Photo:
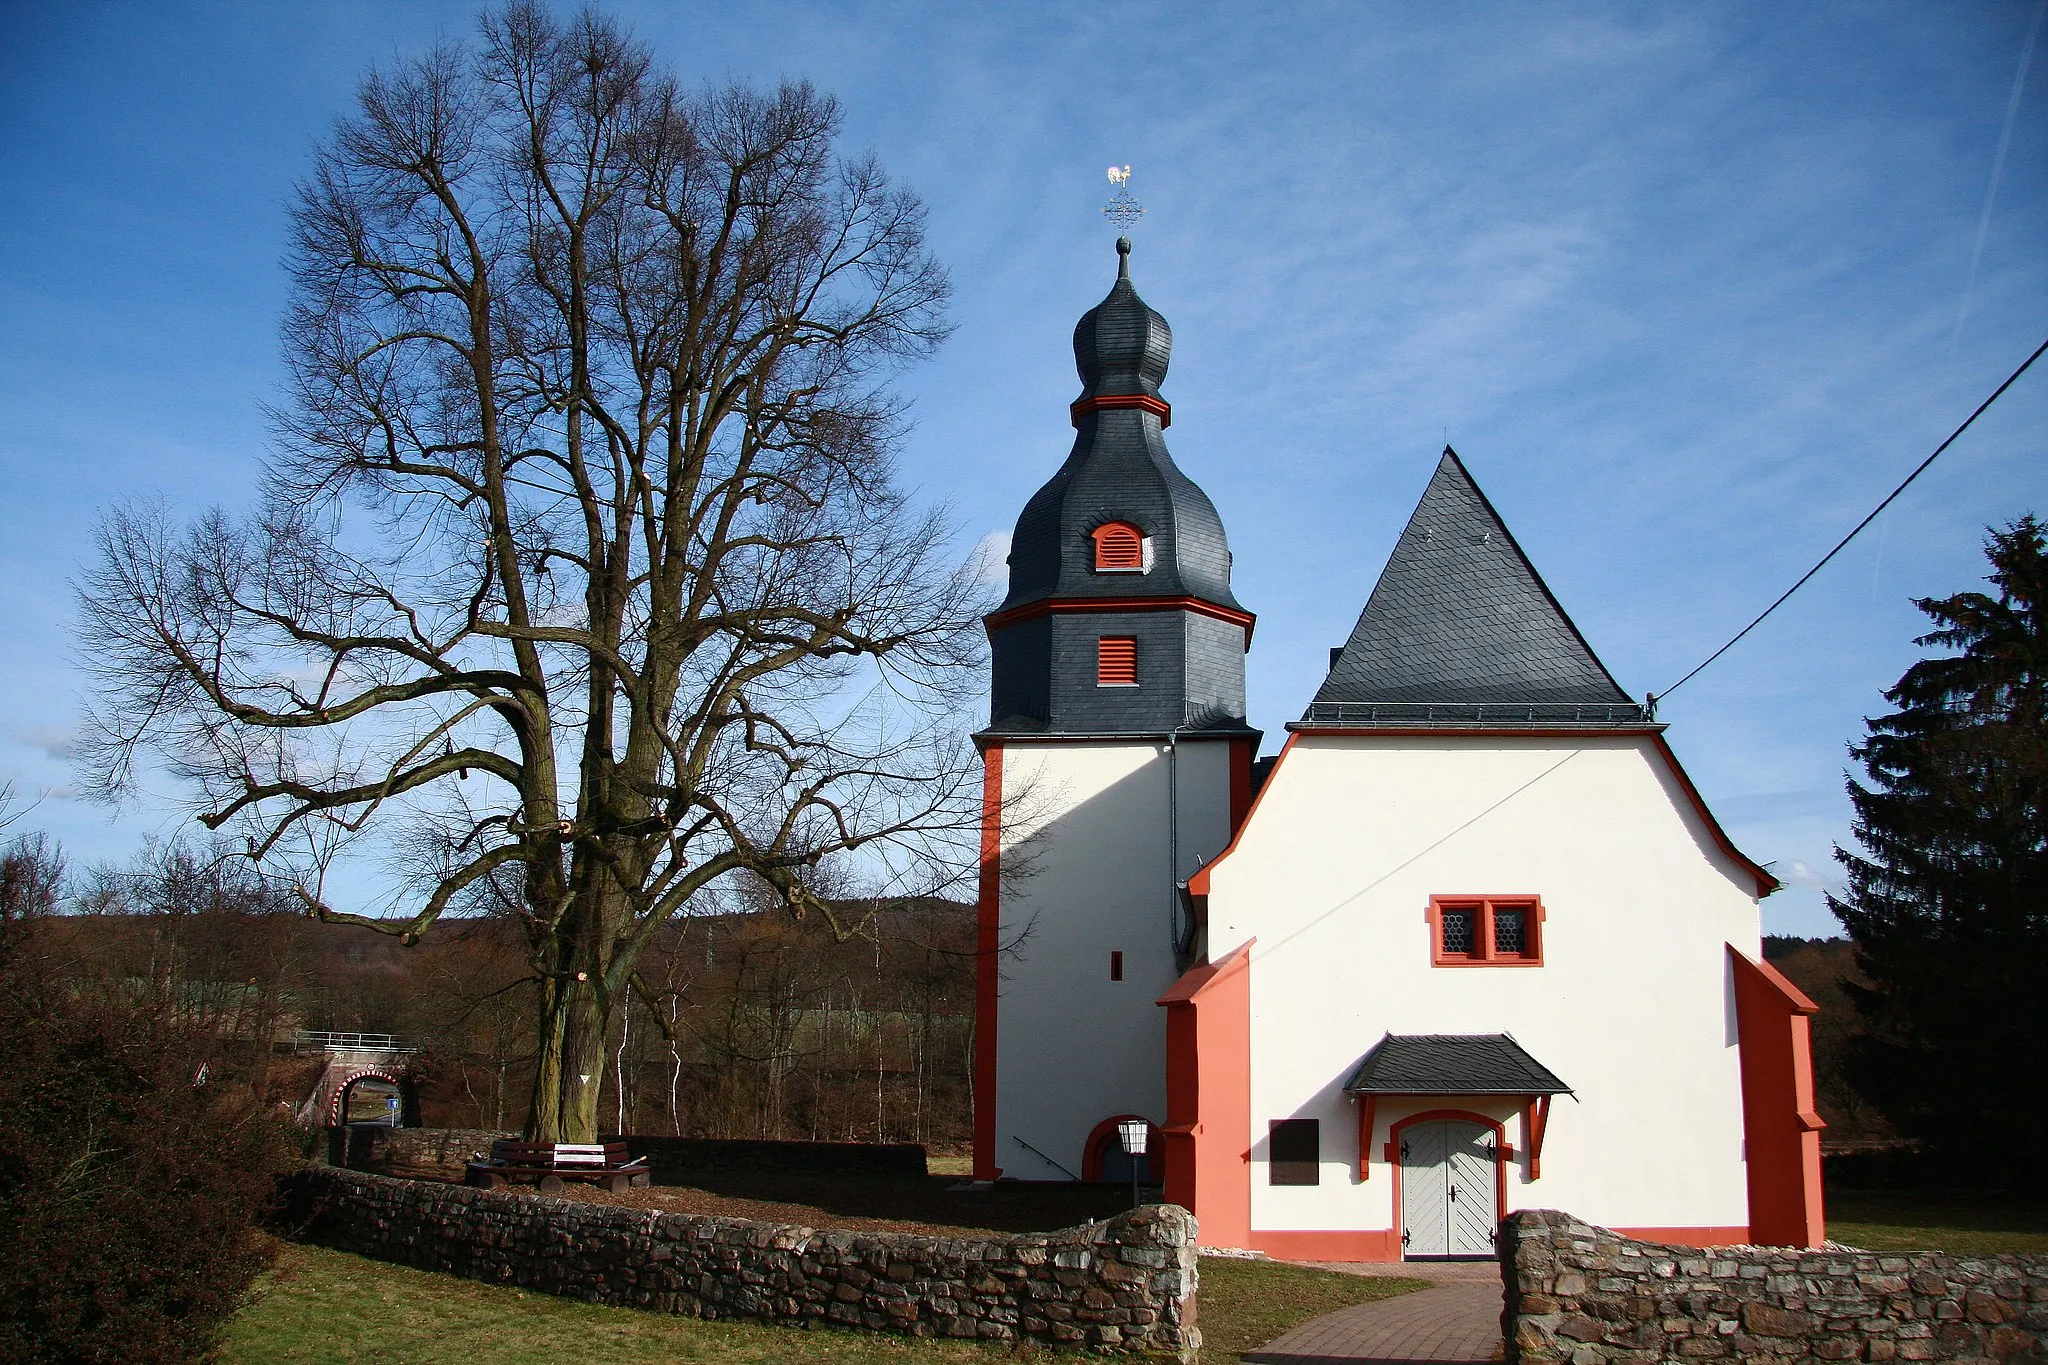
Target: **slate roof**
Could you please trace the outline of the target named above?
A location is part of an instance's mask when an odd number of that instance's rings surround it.
[[[1402,534],[1346,644],[1298,726],[1334,725],[1642,725],[1648,718],[1612,678],[1553,595],[1453,450],[1446,446],[1432,480]]]
[[[1234,610],[1243,610],[1230,588],[1230,553],[1221,520],[1207,495],[1176,466],[1166,446],[1160,416],[1135,408],[1114,408],[1080,415],[1073,447],[1058,472],[1030,498],[1015,525],[1009,559],[1009,589],[1001,611],[1047,598],[1193,597]],[[1083,399],[1123,395],[1157,398],[1170,360],[1172,336],[1165,319],[1139,297],[1129,275],[1129,241],[1119,240],[1119,274],[1109,294],[1076,324],[1073,345]],[[1145,574],[1109,575],[1094,573],[1091,531],[1111,520],[1130,521],[1152,540],[1153,568]]]
[[[1118,239],[1119,271],[1117,280],[1104,300],[1081,316],[1072,337],[1077,371],[1084,384],[1083,396],[1143,394],[1157,397],[1169,364],[1173,336],[1165,318],[1139,298],[1129,276],[1130,240]]]
[[[1505,1034],[1481,1035],[1396,1035],[1388,1034],[1368,1052],[1343,1089],[1350,1094],[1460,1095],[1491,1094],[1524,1096],[1569,1093],[1572,1089]]]

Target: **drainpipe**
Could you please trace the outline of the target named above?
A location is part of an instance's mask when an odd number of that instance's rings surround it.
[[[1179,930],[1179,920],[1182,910],[1178,872],[1178,805],[1177,738],[1181,730],[1187,727],[1185,721],[1170,730],[1168,736],[1169,873],[1168,881],[1169,919],[1169,941],[1178,969],[1184,970],[1184,948]]]

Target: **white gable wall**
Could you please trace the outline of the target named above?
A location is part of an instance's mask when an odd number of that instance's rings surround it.
[[[1751,873],[1720,848],[1649,737],[1347,737],[1301,734],[1271,777],[1234,850],[1210,872],[1210,952],[1214,958],[1255,937],[1251,969],[1252,1224],[1255,1229],[1345,1230],[1395,1227],[1392,1178],[1379,1159],[1390,1123],[1422,1108],[1459,1107],[1500,1117],[1519,1158],[1509,1174],[1506,1207],[1563,1207],[1596,1223],[1626,1227],[1740,1227],[1747,1223],[1737,1042],[1724,943],[1755,953],[1760,927]],[[1370,1181],[1356,1179],[1356,1106],[1340,1089],[1364,1053],[1386,1033],[1509,1033],[1578,1093],[1553,1101],[1539,1182],[1528,1183],[1527,1140],[1514,1100],[1380,1100]],[[1425,910],[1432,895],[1539,895],[1544,908],[1541,967],[1433,967]],[[1271,1187],[1265,1165],[1266,1121],[1294,1116],[1322,1120],[1322,1183],[1312,1187]]]

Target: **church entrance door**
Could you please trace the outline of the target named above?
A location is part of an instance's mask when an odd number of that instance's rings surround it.
[[[1419,1123],[1404,1129],[1400,1139],[1402,1238],[1404,1259],[1490,1257],[1496,1254],[1497,1208],[1493,1135],[1489,1128],[1473,1122],[1447,1120]]]

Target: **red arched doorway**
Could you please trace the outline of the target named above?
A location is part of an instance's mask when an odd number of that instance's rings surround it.
[[[1104,1119],[1092,1129],[1084,1145],[1082,1176],[1085,1181],[1129,1185],[1132,1181],[1133,1158],[1123,1151],[1118,1126],[1124,1120],[1145,1116],[1125,1113]],[[1147,1119],[1147,1153],[1135,1158],[1138,1184],[1156,1186],[1164,1184],[1163,1144],[1159,1127]]]

